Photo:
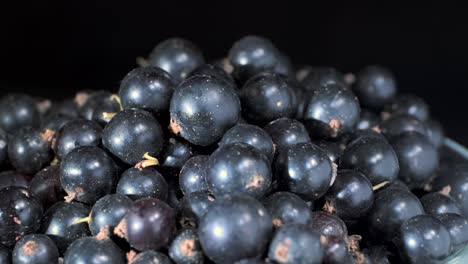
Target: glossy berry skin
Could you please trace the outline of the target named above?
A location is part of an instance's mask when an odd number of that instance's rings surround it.
[[[348,236],[348,232],[347,227],[343,220],[337,216],[337,215],[322,211],[312,212],[312,220],[310,223],[310,227],[321,235],[324,236],[328,236],[337,237],[341,239],[346,240]]]
[[[323,263],[331,263],[329,264],[338,263],[351,263],[352,259],[351,255],[348,252],[348,246],[344,239],[338,237],[330,236],[320,236],[320,240],[322,243],[324,253],[323,256]]]
[[[408,219],[414,216],[424,214],[424,210],[419,200],[415,195],[408,191],[390,188],[389,188],[376,192],[373,206],[368,215],[369,229],[372,236],[381,240],[388,240],[393,238],[401,224]]]
[[[417,96],[409,94],[403,94],[395,97],[385,106],[384,111],[392,115],[410,115],[423,122],[427,120],[430,115],[429,111],[429,107],[425,101],[421,98]]]
[[[176,138],[170,138],[167,145],[163,148],[160,159],[158,159],[160,163],[163,174],[167,171],[167,174],[171,174],[177,176],[180,170],[186,162],[193,156],[193,152],[191,147],[189,143],[179,140],[174,139]]]
[[[406,132],[415,132],[419,133],[423,135],[427,135],[427,130],[425,126],[422,122],[411,116],[407,115],[397,115],[390,118],[382,122],[381,127],[382,134],[387,138],[390,139],[399,135]]]
[[[355,127],[360,130],[367,129],[372,129],[380,126],[380,119],[377,115],[372,112],[365,110],[362,109],[360,115],[359,121],[357,122]]]
[[[298,195],[302,198],[308,201],[312,200],[316,200],[324,195],[331,184],[333,173],[332,163],[326,153],[317,146],[311,143],[302,143],[293,145],[283,151],[280,152],[275,163],[276,175],[279,184],[289,191]]]
[[[167,245],[175,226],[175,222],[176,212],[164,202],[158,199],[152,198],[144,198],[134,202],[129,208],[126,214],[119,224],[114,230],[114,233],[121,237],[126,239],[132,247],[140,251],[149,250],[157,250]]]
[[[266,260],[264,260],[260,258],[250,258],[248,259],[243,259],[235,262],[234,264],[269,264],[270,262]]]
[[[312,215],[312,211],[305,201],[298,196],[292,193],[286,192],[276,192],[264,200],[263,203],[273,219],[273,226],[278,227],[292,223],[303,224],[307,224],[311,221]]]
[[[27,235],[17,242],[13,250],[13,254],[12,259],[13,263],[22,264],[42,264],[57,263],[59,258],[59,253],[57,248],[55,244],[48,236],[41,234],[35,234],[31,235]]]
[[[448,231],[450,235],[452,244],[453,252],[457,251],[468,243],[468,219],[458,214],[447,213],[443,214],[434,215],[435,218],[439,220],[442,224]]]
[[[89,213],[89,208],[79,203],[74,203],[58,202],[46,211],[41,221],[40,233],[48,235],[56,244],[61,254],[63,254],[70,244],[77,239],[83,237],[90,235],[90,232],[87,223],[73,223],[78,220],[87,217]]]
[[[17,186],[27,188],[29,187],[29,183],[30,177],[27,175],[18,172],[13,170],[9,170],[11,171],[5,171],[0,173],[0,189],[7,187]]]
[[[0,263],[4,263],[7,264],[11,263],[11,250],[7,247],[0,243]]]
[[[159,123],[149,112],[137,109],[126,109],[117,113],[105,127],[103,131],[102,138],[103,146],[122,161],[130,165],[134,165],[143,159],[144,154],[148,152],[151,156],[155,157],[162,150],[163,144],[163,133]]]
[[[93,121],[89,120],[74,120],[66,123],[58,133],[56,140],[55,151],[56,154],[59,159],[63,159],[69,152],[77,147],[82,146],[99,146],[101,143],[102,130],[101,126],[97,123]]]
[[[197,229],[185,229],[180,232],[173,240],[169,248],[169,255],[174,262],[178,264],[204,264],[204,255],[199,241]]]
[[[36,101],[32,98],[26,95],[20,94],[10,94],[5,96],[0,99],[0,128],[6,132],[11,134],[15,134],[18,130],[24,127],[35,127],[39,125],[40,118],[40,114],[37,105]]]
[[[320,87],[332,84],[345,84],[345,82],[343,74],[339,72],[334,68],[330,67],[308,67],[304,68],[299,72],[297,77],[300,77],[300,82],[302,83],[305,90],[310,92]]]
[[[154,169],[149,167],[140,169],[134,168],[132,167],[123,172],[117,185],[116,192],[118,194],[125,195],[133,200],[137,200],[143,198],[148,198],[150,197],[159,199],[165,201],[168,195],[168,185],[163,177],[159,172]]]
[[[27,174],[34,174],[44,167],[51,161],[52,157],[51,143],[48,139],[43,137],[40,131],[32,128],[24,128],[12,136],[8,144],[8,154],[11,164],[20,172]]]
[[[206,167],[208,162],[209,156],[205,155],[198,155],[189,159],[184,165],[181,169],[179,175],[179,185],[182,193],[186,195],[198,191],[203,191],[208,189],[208,186],[206,182]]]
[[[265,156],[252,146],[242,143],[234,143],[221,146],[211,155],[208,161],[206,171],[206,178],[209,190],[216,196],[220,196],[224,194],[241,193],[250,195],[257,198],[263,197],[270,186],[272,179],[270,164]]]
[[[332,162],[337,163],[343,154],[344,149],[344,145],[340,144],[339,142],[323,140],[320,140],[312,142],[326,152]]]
[[[126,261],[124,252],[109,238],[85,237],[76,240],[72,243],[65,253],[64,258],[64,263],[71,264],[91,263],[96,264],[123,264],[127,263]]]
[[[397,91],[397,84],[394,76],[389,70],[382,67],[373,65],[374,66],[369,66],[363,69],[357,76],[356,82],[353,88],[354,91],[358,97],[360,102],[363,106],[378,110],[380,109],[396,95]]]
[[[374,198],[374,196],[371,182],[360,172],[353,170],[339,170],[336,178],[333,184],[330,188],[325,196],[326,206],[330,211],[336,213],[341,218],[347,220],[358,219],[366,215],[372,206]]]
[[[413,132],[408,132],[402,134],[397,137],[393,138],[390,142],[399,160],[400,167],[399,178],[407,184],[410,189],[419,187],[428,181],[435,171],[439,163],[439,155],[436,147],[430,143],[430,141],[423,135]]]
[[[428,138],[430,142],[438,148],[439,148],[443,145],[445,137],[445,133],[443,128],[441,124],[437,120],[431,119],[427,121],[426,120],[425,124],[427,135]]]
[[[93,204],[100,198],[111,193],[116,184],[117,176],[116,165],[110,156],[100,148],[89,146],[74,148],[63,160],[60,166],[60,180],[63,188],[68,194],[76,200],[84,203]]]
[[[57,202],[62,200],[66,194],[61,185],[60,180],[60,170],[59,166],[53,165],[55,166],[50,166],[43,169],[36,174],[31,181],[29,188],[32,194],[36,199],[42,203],[44,209],[48,208]]]
[[[221,146],[234,143],[244,143],[250,145],[255,148],[266,156],[271,163],[273,160],[275,149],[273,142],[271,138],[266,131],[259,127],[254,125],[244,124],[238,124],[226,132],[221,140],[218,144]]]
[[[6,132],[0,128],[0,166],[4,164],[7,161],[8,157],[8,136]]]
[[[461,209],[455,199],[448,195],[438,192],[434,192],[423,195],[420,199],[421,203],[424,207],[424,211],[428,214],[434,215],[439,214],[452,213],[462,215]]]
[[[60,113],[55,113],[45,117],[41,122],[40,129],[43,131],[47,129],[57,132],[68,122],[74,120],[74,118],[68,115]]]
[[[112,98],[112,93],[105,91],[97,91],[90,94],[86,102],[80,108],[80,113],[85,119],[94,121],[98,123],[102,126],[105,126],[112,118],[104,116],[104,113],[114,113],[120,111],[120,107],[117,101]]]
[[[294,106],[294,92],[285,80],[279,74],[271,72],[262,72],[252,77],[245,83],[240,92],[240,95],[244,117],[256,124],[266,124],[276,119],[284,117],[292,117],[295,111]]]
[[[400,168],[397,156],[393,148],[385,139],[374,137],[361,137],[348,144],[348,145],[340,159],[340,168],[353,169],[361,172],[370,180],[373,185],[379,184],[385,181],[394,181],[398,176]]]
[[[228,129],[236,124],[240,116],[240,101],[233,87],[226,83],[213,77],[202,75],[197,75],[187,79],[179,85],[175,91],[170,104],[171,128],[173,133],[178,134],[191,143],[196,145],[205,146],[212,144],[218,141]]]
[[[235,82],[231,76],[225,71],[221,68],[217,66],[209,64],[205,64],[198,67],[190,73],[189,77],[199,75],[203,75],[210,76],[223,81],[230,85],[234,88],[237,88]]]
[[[132,204],[132,200],[124,195],[116,194],[111,194],[103,197],[96,202],[92,208],[90,213],[89,228],[92,234],[92,235],[96,236],[101,230],[103,228],[107,227],[111,230],[117,226],[126,213],[128,209]]]
[[[234,68],[232,74],[237,81],[243,83],[253,76],[264,70],[273,70],[278,63],[281,55],[278,49],[267,39],[257,36],[246,36],[235,42],[229,52],[228,58],[230,63]]]
[[[198,226],[198,224],[203,215],[208,211],[208,207],[215,201],[215,197],[207,192],[205,191],[197,191],[185,195],[180,201],[178,208],[178,217],[177,215],[178,223],[183,227],[187,227],[189,228]]]
[[[144,251],[140,253],[139,253],[132,259],[131,264],[173,264],[169,257],[159,252],[151,250],[147,250],[149,251]]]
[[[290,224],[282,227],[276,232],[272,239],[268,252],[268,258],[272,260],[276,263],[283,263],[287,264],[300,263],[322,263],[323,253],[323,248],[320,242],[320,235],[305,225],[297,224]]]
[[[207,212],[201,219],[200,224],[198,229],[200,242],[206,256],[216,263],[231,263],[246,258],[260,257],[267,246],[272,230],[272,220],[266,209],[257,201],[253,198],[243,195],[231,195],[218,198],[209,208]],[[249,219],[247,223],[245,219]]]
[[[166,112],[169,108],[169,102],[175,88],[175,85],[169,73],[158,67],[150,67],[145,67],[135,68],[127,74],[121,82],[119,91],[119,95],[124,109],[133,108],[142,109],[156,114]]]
[[[178,84],[184,80],[188,75],[192,71],[204,63],[204,58],[199,48],[189,41],[181,38],[171,38],[159,43],[153,50],[149,56],[148,61],[151,66],[156,66],[164,70],[169,73],[176,84]]]
[[[309,135],[306,129],[302,123],[294,119],[285,118],[281,118],[271,122],[264,127],[264,130],[269,134],[272,139],[275,146],[280,151],[290,146],[300,143],[306,143],[311,142]]]
[[[404,222],[400,227],[397,236],[394,241],[399,249],[401,257],[409,263],[429,263],[435,260],[441,260],[449,256],[451,249],[451,239],[448,231],[440,221],[429,215],[419,215],[411,218]]]
[[[14,245],[18,240],[24,236],[35,232],[39,229],[40,223],[40,219],[42,215],[42,206],[37,200],[33,198],[30,192],[26,188],[20,187],[8,187],[0,190],[0,243],[10,247]]]
[[[468,165],[462,163],[458,163],[450,162],[445,164],[441,164],[441,168],[438,170],[437,175],[432,184],[434,191],[442,190],[444,187],[449,186],[451,189],[450,195],[457,201],[461,208],[462,212],[465,217],[468,217]]]
[[[359,101],[352,91],[342,84],[331,84],[319,87],[313,90],[311,95],[306,102],[304,110],[304,122],[310,133],[320,137],[333,138],[353,130],[360,117],[360,110]]]

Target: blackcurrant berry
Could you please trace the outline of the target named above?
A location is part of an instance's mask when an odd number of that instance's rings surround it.
[[[272,139],[275,146],[279,151],[293,145],[300,143],[306,143],[311,142],[309,135],[306,129],[302,123],[294,119],[285,118],[281,118],[271,122],[264,127],[265,131],[269,134]]]
[[[175,88],[175,85],[170,75],[165,71],[158,67],[143,67],[134,69],[127,74],[121,82],[119,92],[119,96],[124,109],[133,108],[138,108],[157,114],[159,114],[167,112],[169,108],[169,102]]]
[[[93,235],[97,235],[102,229],[107,227],[111,230],[117,226],[128,210],[132,203],[131,199],[123,195],[117,194],[111,194],[103,197],[96,202],[92,208],[89,217],[89,226],[90,230]]]
[[[75,120],[67,123],[59,131],[57,136],[54,150],[57,155],[58,159],[63,159],[69,152],[77,147],[82,146],[99,146],[101,143],[102,130],[101,126],[97,123],[93,121],[89,120]]]
[[[266,208],[272,217],[273,225],[276,227],[292,223],[304,224],[308,224],[311,220],[312,216],[312,211],[308,204],[298,196],[292,193],[286,192],[277,192],[266,198],[263,202]]]
[[[281,151],[275,163],[276,173],[277,180],[281,186],[298,195],[307,201],[316,200],[323,196],[326,192],[331,184],[334,173],[333,165],[328,156],[321,148],[311,143],[300,143],[291,146],[283,151]]]
[[[62,187],[68,194],[68,199],[75,200],[93,205],[99,198],[111,193],[115,186],[117,179],[117,170],[116,165],[110,156],[100,148],[91,146],[82,146],[74,149],[64,158],[60,166],[60,179]]]
[[[272,220],[266,209],[257,201],[249,196],[241,195],[231,195],[217,198],[209,208],[206,214],[203,215],[198,229],[200,241],[204,252],[211,260],[217,263],[231,263],[246,258],[260,257],[267,246],[272,230]]]
[[[185,39],[177,38],[171,38],[159,43],[153,50],[149,56],[148,63],[152,66],[160,67],[171,75],[175,83],[177,84],[184,80],[188,75],[192,71],[204,63],[204,59],[203,55],[197,46],[196,46],[191,42]]]
[[[6,132],[12,134],[16,133],[20,129],[24,127],[38,127],[40,119],[40,114],[37,106],[37,102],[32,98],[26,95],[20,94],[10,94],[5,96],[0,99],[0,127]]]
[[[179,183],[182,193],[186,195],[198,191],[203,191],[208,189],[208,186],[206,182],[206,167],[208,162],[209,156],[203,155],[198,155],[189,159],[184,165],[180,171],[179,176]]]
[[[223,145],[218,148],[210,157],[207,164],[206,173],[206,178],[209,190],[216,196],[226,194],[239,193],[248,194],[258,198],[264,197],[272,181],[272,176],[270,164],[265,155],[264,155],[252,146],[242,143],[232,143],[234,144]]]
[[[369,66],[363,69],[357,76],[356,82],[353,88],[360,101],[362,105],[370,108],[379,110],[396,95],[397,91],[397,84],[395,78],[391,72],[387,69],[380,66],[374,66]]]
[[[222,81],[212,77],[203,75],[197,75],[189,78],[179,85],[175,91],[170,104],[171,124],[171,128],[172,132],[179,135],[191,143],[197,145],[206,146],[214,143],[218,141],[228,129],[235,125],[240,116],[240,101],[234,89],[228,84]]]
[[[423,122],[429,118],[429,107],[425,101],[421,98],[417,96],[409,94],[403,94],[395,97],[385,106],[384,111],[392,115],[410,115]]]
[[[199,240],[197,230],[195,229],[185,229],[175,236],[169,248],[169,255],[174,262],[178,264],[204,264],[204,257]]]
[[[122,174],[116,188],[116,193],[127,196],[133,200],[137,200],[143,198],[157,198],[163,201],[167,200],[168,192],[168,185],[163,177],[159,172],[152,168],[146,168],[139,169],[135,168],[130,168],[122,173]]]
[[[16,264],[31,264],[29,263],[42,264],[57,263],[59,259],[59,253],[57,247],[53,241],[46,235],[40,234],[35,234],[31,235],[27,235],[17,242],[13,250],[12,262]]]
[[[39,201],[32,197],[31,193],[26,188],[13,186],[1,189],[0,192],[0,243],[8,246],[12,246],[20,239],[24,236],[35,232],[39,229],[42,212],[42,206]]]

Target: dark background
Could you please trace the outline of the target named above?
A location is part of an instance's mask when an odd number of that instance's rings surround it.
[[[344,72],[355,72],[368,64],[381,64],[393,70],[398,79],[400,92],[416,93],[429,102],[433,116],[444,124],[448,135],[468,146],[468,127],[466,119],[466,99],[468,83],[468,47],[467,42],[468,24],[464,18],[468,10],[459,6],[440,5],[430,3],[398,6],[377,1],[357,4],[357,0],[347,4],[317,2],[308,5],[282,1],[278,3],[253,1],[220,1],[202,5],[197,1],[166,1],[162,4],[157,1],[97,1],[90,3],[83,1],[33,1],[25,3],[9,4],[0,8],[0,94],[15,91],[57,99],[73,96],[76,91],[82,89],[108,89],[116,91],[121,78],[134,67],[136,56],[146,56],[157,43],[166,38],[175,36],[188,38],[202,48],[208,60],[224,56],[234,41],[247,34],[257,34],[271,39],[281,50],[290,55],[295,64],[331,65]]]

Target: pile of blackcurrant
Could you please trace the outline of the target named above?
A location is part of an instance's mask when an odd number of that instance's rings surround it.
[[[268,40],[257,36],[247,36],[235,42],[226,57],[207,64],[200,49],[185,39],[173,38],[158,44],[147,58],[138,60],[139,67],[129,72],[114,91],[80,91],[74,98],[56,102],[21,94],[5,94],[0,100],[0,263],[101,264],[109,263],[152,264],[193,264],[210,263],[245,264],[280,263],[302,264],[311,263],[438,263],[459,254],[468,243],[468,163],[458,159],[446,158],[444,131],[438,121],[431,119],[427,103],[419,97],[409,94],[397,94],[397,81],[389,70],[380,66],[369,66],[356,74],[344,74],[331,67],[294,66],[288,57]]]

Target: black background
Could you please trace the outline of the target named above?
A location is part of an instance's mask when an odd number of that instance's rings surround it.
[[[279,5],[272,2],[248,1],[220,1],[202,4],[197,1],[126,1],[33,1],[10,4],[0,7],[0,93],[16,91],[58,99],[73,96],[76,91],[82,89],[108,89],[116,91],[121,78],[134,67],[136,56],[146,56],[157,43],[166,38],[175,36],[188,38],[202,48],[208,60],[224,56],[234,41],[247,34],[257,34],[271,39],[281,50],[290,55],[295,64],[331,65],[344,72],[355,72],[368,64],[381,64],[393,70],[398,79],[400,92],[416,93],[429,102],[433,116],[444,124],[448,135],[468,146],[468,134],[466,92],[468,85],[468,44],[466,40],[468,24],[464,18],[468,10],[459,6],[442,5],[431,3],[398,6],[375,1],[367,3],[352,1],[348,4],[314,1],[309,5],[283,1]]]

